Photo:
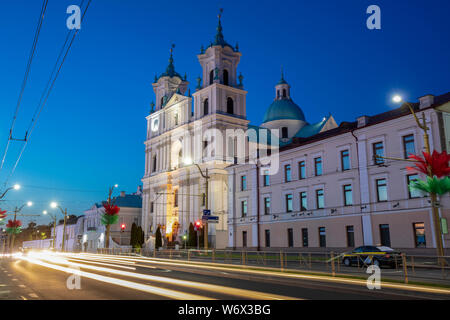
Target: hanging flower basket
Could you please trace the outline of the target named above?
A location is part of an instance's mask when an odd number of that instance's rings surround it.
[[[442,178],[444,179],[439,179],[435,177],[432,178],[428,176],[426,181],[420,180],[412,181],[409,186],[410,190],[418,190],[423,191],[429,193],[434,193],[436,194],[443,195],[449,192],[450,192],[450,178],[448,177]]]
[[[4,223],[3,219],[6,218],[7,215],[6,214],[7,211],[2,211],[0,208],[0,225],[4,225]]]
[[[105,212],[102,216],[102,217],[101,221],[103,225],[110,225],[115,224],[118,222],[119,216],[118,214],[120,210],[120,208],[115,205],[107,204],[109,203],[104,203],[103,206],[105,210]]]
[[[21,228],[22,224],[20,220],[16,220],[16,221],[9,220],[6,226],[6,230],[8,234],[18,234],[22,231]]]

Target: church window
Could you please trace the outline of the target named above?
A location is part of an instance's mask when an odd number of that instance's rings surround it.
[[[175,113],[175,125],[178,125],[179,119],[178,113]]]
[[[211,70],[210,72],[209,79],[210,77],[209,81],[210,79],[209,83],[210,85],[213,84],[214,74],[214,70]]]
[[[152,170],[152,172],[155,172],[156,170],[157,162],[157,158],[155,154],[153,157]]]
[[[225,70],[223,72],[223,84],[228,86],[229,84],[229,77],[228,72],[229,71]]]
[[[164,97],[161,97],[161,108],[163,106],[164,102]]]
[[[228,97],[227,100],[227,113],[232,114],[234,114],[234,103],[232,98]]]
[[[203,109],[204,116],[205,114],[206,116],[209,112],[209,110],[208,99],[205,99],[203,106],[204,111]]]
[[[277,98],[281,97],[280,96],[280,92],[281,91],[277,90]]]
[[[282,127],[282,138],[288,138],[288,128],[286,127]]]
[[[283,89],[283,98],[286,98],[287,94],[286,89]]]

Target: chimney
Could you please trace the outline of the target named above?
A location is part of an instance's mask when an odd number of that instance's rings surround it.
[[[358,128],[366,126],[368,123],[370,118],[368,116],[364,115],[365,116],[361,116],[357,118],[357,122],[358,122],[357,126]]]
[[[434,104],[434,96],[430,94],[420,97],[419,96],[420,107],[419,105],[420,109],[421,109],[429,107]]]
[[[125,197],[126,194],[125,191],[121,191],[120,193],[120,197]]]

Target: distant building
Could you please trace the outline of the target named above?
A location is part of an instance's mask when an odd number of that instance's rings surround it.
[[[64,241],[64,251],[76,252],[82,249],[81,245],[81,241],[84,228],[85,217],[83,216],[76,216],[67,218],[66,223],[66,235]],[[58,250],[62,250],[63,240],[63,235],[64,225],[65,224],[61,223],[56,226],[55,249]],[[54,232],[52,227],[52,238]]]
[[[118,246],[129,246],[131,237],[131,229],[133,222],[137,225],[141,225],[142,191],[139,185],[137,192],[132,194],[126,194],[123,190],[119,196],[113,198],[111,202],[120,208],[118,223],[111,226],[111,234],[110,235],[112,240],[111,247]],[[103,248],[105,243],[105,234],[106,228],[101,222],[101,217],[104,213],[103,201],[102,203],[96,203],[88,210],[84,211],[85,219],[84,228],[81,240],[83,251],[89,251],[93,252],[97,250],[97,248]],[[123,224],[126,226],[122,233],[121,226]]]

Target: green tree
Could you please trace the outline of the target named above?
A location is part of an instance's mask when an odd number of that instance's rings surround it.
[[[189,247],[196,247],[197,243],[197,237],[195,229],[193,223],[191,222],[189,226],[189,231],[188,242],[187,242]]]
[[[130,243],[130,244],[133,248],[136,247],[137,241],[137,235],[136,230],[137,232],[137,227],[135,223],[133,223],[131,228]]]
[[[142,246],[144,242],[144,237],[143,233],[142,228],[141,226],[138,226],[136,230],[136,242],[139,247],[143,247]]]
[[[159,225],[158,227],[155,234],[155,249],[157,249],[162,246],[162,237]]]

